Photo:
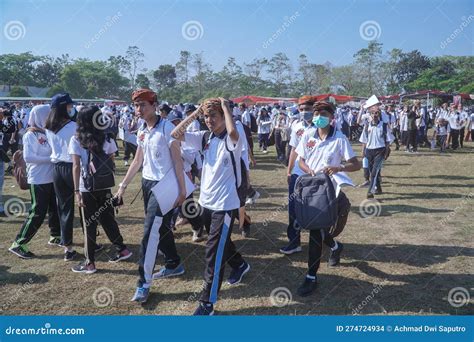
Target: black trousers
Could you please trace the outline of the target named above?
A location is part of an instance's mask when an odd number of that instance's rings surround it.
[[[118,252],[120,252],[126,248],[123,242],[123,238],[121,234],[115,217],[114,208],[112,205],[112,199],[113,197],[110,189],[106,190],[90,192],[82,192],[82,197],[85,207],[80,210],[83,229],[85,235],[84,242],[85,261],[95,263],[95,250],[97,246],[96,242],[97,224],[100,223],[104,230],[108,238]]]
[[[281,160],[284,160],[286,157],[286,149],[287,141],[284,141],[282,140],[281,129],[275,129],[275,145],[277,153],[277,158]]]
[[[53,177],[54,190],[56,194],[59,219],[61,231],[61,243],[65,246],[70,246],[73,242],[73,231],[74,209],[74,188],[72,172],[72,163],[61,162],[54,164]]]
[[[226,262],[233,268],[239,268],[244,262],[242,256],[238,253],[234,244],[231,239],[232,227],[238,210],[224,211],[215,211],[204,208],[203,213],[203,222],[206,229],[209,233],[206,248],[205,256],[206,264],[204,276],[205,283],[200,297],[200,301],[213,303],[217,303],[217,296],[221,286],[223,278]]]
[[[132,154],[134,159],[137,148],[137,145],[127,142],[123,141],[124,147],[124,156],[123,160],[127,162],[130,158],[131,153]]]
[[[54,191],[53,183],[48,183],[46,184],[30,184],[31,206],[28,217],[23,224],[15,240],[17,244],[22,245],[27,244],[35,235],[45,219],[46,213],[48,213],[48,222],[51,236],[60,237],[61,233],[57,208],[55,192]]]
[[[139,279],[137,283],[137,287],[150,287],[158,249],[163,252],[165,259],[165,267],[169,269],[173,269],[180,265],[180,258],[177,252],[174,236],[170,225],[173,209],[163,216],[159,207],[157,200],[150,189],[159,182],[142,179],[142,188],[144,201],[145,211],[144,233],[141,244],[139,263]]]
[[[394,136],[394,142],[396,146],[397,149],[399,149],[400,145],[400,141],[399,143],[400,137],[400,129],[397,127],[392,130],[392,132]]]
[[[413,130],[408,130],[408,136],[407,147],[408,149],[411,145],[413,151],[417,151],[417,130],[415,129],[411,129]]]
[[[459,130],[459,143],[461,147],[462,148],[463,148],[463,144],[465,136],[465,129],[464,127]]]
[[[458,148],[459,146],[459,142],[460,130],[455,129],[451,129],[450,131],[452,148],[454,150]]]
[[[385,147],[374,149],[365,149],[365,154],[368,159],[369,164],[370,180],[369,188],[368,189],[368,193],[375,193],[377,187],[377,191],[382,191],[381,184],[381,176],[380,176],[385,154]]]

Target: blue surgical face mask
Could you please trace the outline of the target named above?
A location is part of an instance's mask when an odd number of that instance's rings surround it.
[[[73,107],[68,111],[68,115],[70,118],[74,117],[75,113],[76,115],[76,111],[75,107]]]
[[[329,118],[324,116],[319,115],[315,117],[314,116],[312,123],[318,128],[324,128],[328,126],[330,122]]]
[[[306,111],[302,113],[303,115],[304,120],[307,121],[311,121],[313,117],[313,113],[310,111]]]

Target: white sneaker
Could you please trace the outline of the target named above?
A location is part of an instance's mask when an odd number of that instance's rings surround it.
[[[253,199],[254,198],[247,198],[246,202],[244,203],[247,205],[253,205],[255,203]]]
[[[124,166],[128,166],[128,161],[124,161]]]

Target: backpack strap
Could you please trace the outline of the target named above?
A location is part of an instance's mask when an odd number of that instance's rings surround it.
[[[204,151],[204,149],[207,143],[209,143],[211,132],[209,131],[205,131],[204,135],[203,133],[201,148],[201,151]]]
[[[226,140],[227,135],[227,133],[225,139],[224,137],[225,147],[226,149],[229,153],[231,157],[231,161],[233,168],[235,180],[235,185],[237,192],[239,187],[238,184],[238,176],[236,166],[236,162],[235,157],[233,153],[233,151],[230,151],[227,145],[227,138]]]
[[[54,133],[56,134],[64,128],[68,123],[72,122],[72,120],[68,120],[60,126]]]

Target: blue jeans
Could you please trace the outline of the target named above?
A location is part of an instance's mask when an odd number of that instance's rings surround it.
[[[2,161],[0,161],[0,212],[2,212],[4,211],[3,198],[3,192],[4,174],[4,162]]]
[[[295,211],[294,196],[293,194],[295,186],[296,181],[299,176],[296,174],[291,174],[288,190],[289,195],[288,200],[288,204],[289,224],[287,228],[287,236],[289,240],[289,246],[296,247],[301,245],[300,236],[300,230],[295,228],[295,215],[296,217]]]

